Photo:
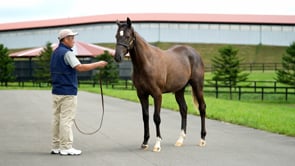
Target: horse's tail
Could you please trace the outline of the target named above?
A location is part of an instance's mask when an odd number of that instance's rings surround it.
[[[203,107],[203,101],[204,103],[203,95],[204,77],[204,64],[200,54],[193,48],[191,47],[190,46],[191,50],[190,58],[191,62],[192,66],[191,65],[192,73],[190,84],[192,89],[192,93],[194,106],[195,106],[197,110],[200,106]]]
[[[196,95],[197,95],[193,88],[192,88],[191,92],[192,90],[192,97],[193,103],[196,109],[198,109],[198,105],[199,105]]]
[[[192,98],[195,108],[200,110],[200,105],[203,109],[203,107],[206,107],[204,102],[203,93],[204,79],[204,75],[202,74],[200,74],[196,77],[198,78],[193,79],[196,81],[193,81],[190,83],[191,87]]]

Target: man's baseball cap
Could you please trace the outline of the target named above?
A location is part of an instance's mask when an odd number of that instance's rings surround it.
[[[58,35],[58,39],[60,40],[68,36],[74,36],[78,34],[77,32],[74,32],[70,29],[64,29],[60,30],[60,31]]]

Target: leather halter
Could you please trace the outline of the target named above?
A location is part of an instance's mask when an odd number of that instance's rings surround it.
[[[133,39],[128,42],[130,43],[117,42],[117,45],[120,45],[124,47],[129,51],[129,50],[133,48],[130,48],[134,46],[135,39],[136,40],[135,36],[133,36]]]

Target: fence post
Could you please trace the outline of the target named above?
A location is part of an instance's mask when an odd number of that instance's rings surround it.
[[[276,93],[277,86],[277,82],[275,80],[274,85],[274,93]]]
[[[216,98],[218,98],[218,82],[219,81],[215,80],[215,88]]]
[[[241,86],[238,87],[239,91],[238,89],[239,92],[238,93],[238,99],[241,100]]]
[[[96,82],[97,81],[93,80],[92,87],[95,87]]]
[[[286,87],[285,90],[285,99],[287,102],[288,98],[288,87]]]
[[[262,97],[261,95],[262,102],[264,99],[264,87],[262,87],[261,93]]]
[[[232,101],[232,86],[230,82],[230,88],[229,86],[230,90],[230,98]]]
[[[24,87],[24,81],[19,81],[18,83],[19,87],[22,86],[20,87]]]

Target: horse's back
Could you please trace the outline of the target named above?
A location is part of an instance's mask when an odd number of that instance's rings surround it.
[[[198,67],[196,68],[203,67],[203,63],[202,59],[200,55],[193,47],[186,45],[176,45],[166,50],[168,54],[166,55],[175,56],[178,60],[187,59],[190,63],[190,65],[194,65],[191,67]]]

